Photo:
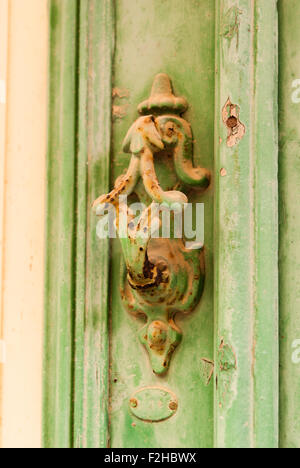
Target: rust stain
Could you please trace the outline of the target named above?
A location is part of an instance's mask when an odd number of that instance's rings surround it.
[[[124,88],[122,89],[123,88],[114,87],[112,91],[112,97],[115,98],[122,98],[120,99],[128,98],[130,95],[130,91]]]
[[[229,97],[223,108],[222,113],[222,120],[228,131],[227,144],[228,147],[232,147],[238,144],[242,139],[245,135],[246,129],[245,125],[241,122],[239,118],[240,110],[239,106],[231,102]]]
[[[114,119],[121,119],[125,117],[127,112],[128,106],[129,105],[116,106],[118,105],[113,105],[113,106],[112,110]]]

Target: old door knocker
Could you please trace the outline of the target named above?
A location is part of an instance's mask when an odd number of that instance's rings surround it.
[[[132,155],[127,173],[118,178],[111,193],[100,197],[93,203],[96,214],[102,217],[112,205],[117,213],[116,226],[121,243],[126,266],[121,282],[122,301],[127,311],[135,316],[146,316],[146,323],[139,333],[140,340],[148,352],[154,374],[163,375],[168,369],[171,357],[182,338],[182,332],[175,322],[175,315],[179,312],[186,314],[192,311],[198,303],[203,292],[205,272],[204,259],[204,245],[191,249],[186,247],[184,236],[172,235],[168,238],[154,235],[153,226],[161,225],[161,206],[174,216],[174,209],[184,212],[188,199],[183,190],[192,187],[204,190],[210,185],[210,174],[208,170],[193,166],[193,138],[190,124],[180,116],[187,110],[188,104],[184,98],[174,96],[170,79],[166,74],[158,74],[154,81],[150,98],[139,105],[138,110],[141,115],[130,129],[124,141],[123,151]],[[162,155],[168,157],[172,162],[172,169],[177,181],[172,190],[164,190],[156,174],[155,161]],[[127,202],[127,198],[134,192],[145,207],[137,220]],[[126,225],[119,220],[126,218]]]

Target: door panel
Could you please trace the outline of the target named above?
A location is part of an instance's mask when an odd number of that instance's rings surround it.
[[[112,253],[111,328],[111,414],[111,447],[210,447],[213,443],[213,380],[206,386],[205,378],[201,378],[205,364],[202,359],[213,360],[213,226],[213,186],[203,195],[191,194],[189,198],[205,204],[205,247],[206,277],[204,294],[198,308],[190,316],[175,319],[183,332],[183,340],[172,358],[169,371],[165,377],[156,377],[151,368],[148,356],[137,337],[138,330],[143,326],[143,322],[133,318],[123,309],[120,296],[120,261],[122,257],[118,240],[113,243]],[[113,160],[112,183],[128,166],[130,157],[122,152],[122,142],[129,128],[138,117],[137,105],[149,96],[153,80],[156,74],[163,72],[168,74],[173,82],[175,95],[185,97],[190,105],[184,117],[192,126],[195,141],[194,156],[196,164],[213,170],[214,136],[214,0],[191,0],[185,3],[181,0],[141,0],[137,2],[130,0],[116,1],[116,51],[114,65],[114,86],[121,97],[116,96],[114,100],[113,131]],[[162,386],[175,393],[179,402],[177,414],[166,421],[153,424],[136,419],[129,411],[129,399],[136,390],[148,386]],[[158,176],[164,185],[169,183],[162,167],[158,171]]]

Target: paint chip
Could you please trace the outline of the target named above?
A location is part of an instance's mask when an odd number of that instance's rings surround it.
[[[231,102],[229,97],[223,108],[222,113],[222,120],[228,131],[227,144],[228,147],[232,147],[238,144],[242,140],[245,135],[246,131],[245,125],[241,122],[239,118],[240,110],[239,106]]]
[[[123,119],[126,115],[128,107],[128,105],[118,106],[114,105],[113,108],[113,115],[114,119]]]
[[[129,98],[130,95],[129,90],[125,89],[117,88],[118,87],[114,88],[113,87],[112,94],[113,98],[121,98],[119,99]]]
[[[202,358],[200,362],[200,375],[201,379],[206,386],[208,386],[210,382],[214,372],[214,362],[206,358]]]

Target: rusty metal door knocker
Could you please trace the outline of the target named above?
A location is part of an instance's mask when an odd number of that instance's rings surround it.
[[[175,321],[175,315],[179,312],[186,314],[192,311],[198,303],[203,291],[205,274],[204,257],[204,245],[191,249],[187,248],[183,237],[160,238],[153,235],[152,223],[159,225],[161,221],[161,214],[158,209],[158,205],[163,205],[165,210],[172,210],[175,204],[178,210],[184,211],[188,200],[184,190],[192,187],[204,190],[210,185],[210,171],[193,165],[193,137],[190,124],[180,116],[187,110],[188,104],[184,98],[174,96],[170,79],[166,74],[158,74],[154,81],[150,98],[139,105],[138,110],[141,115],[132,126],[125,138],[123,150],[132,155],[127,173],[118,178],[112,191],[107,195],[103,195],[94,202],[94,209],[99,216],[103,216],[109,205],[113,205],[117,211],[118,215],[116,226],[122,247],[126,267],[121,282],[121,292],[123,304],[129,313],[136,316],[142,315],[146,317],[146,324],[139,332],[139,339],[148,351],[154,373],[161,375],[167,371],[172,355],[182,338],[182,333]],[[156,174],[155,161],[160,153],[165,153],[172,159],[177,180],[173,190],[163,190]],[[146,205],[137,222],[125,200],[133,193]],[[127,220],[125,229],[119,218],[124,215]]]

